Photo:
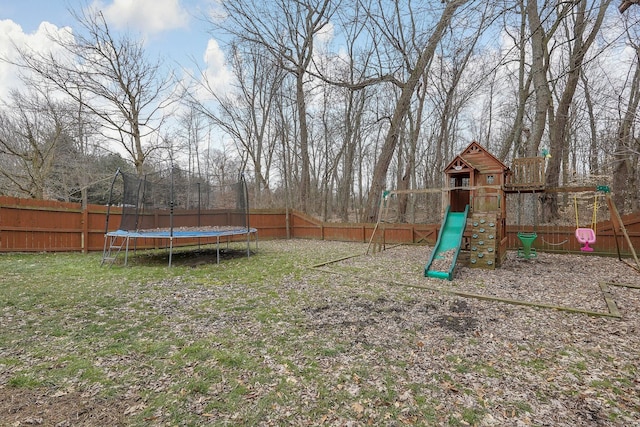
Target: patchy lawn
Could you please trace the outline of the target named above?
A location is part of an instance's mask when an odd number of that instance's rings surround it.
[[[400,246],[375,255],[363,255],[367,247],[362,244],[297,240],[260,242],[257,253],[247,258],[241,247],[224,251],[222,263],[215,265],[215,250],[176,254],[173,269],[166,268],[166,254],[136,255],[127,267],[101,268],[99,254],[0,254],[0,426],[46,425],[57,426],[293,425],[480,425],[627,426],[640,424],[640,274],[615,259],[586,256],[541,254],[534,260],[520,260],[511,252],[503,268],[491,272],[458,267],[454,282],[422,277],[430,248],[418,246]]]

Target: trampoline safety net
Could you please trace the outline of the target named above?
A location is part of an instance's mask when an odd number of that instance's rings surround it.
[[[120,171],[116,175],[115,183],[118,177],[122,178],[122,192],[115,191],[112,187],[111,205],[123,207],[119,230],[130,231],[208,227],[223,227],[248,228],[248,201],[247,188],[242,174],[237,182],[219,185],[212,185],[204,180],[195,178],[175,168],[169,170],[145,175],[141,177]]]

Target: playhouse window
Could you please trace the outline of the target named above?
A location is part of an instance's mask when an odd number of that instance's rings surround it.
[[[470,179],[468,176],[464,177],[457,176],[455,177],[451,177],[450,180],[450,187],[456,188],[457,187],[468,187],[470,184]]]
[[[487,184],[493,184],[494,182],[494,176],[492,175],[488,175],[487,178]]]

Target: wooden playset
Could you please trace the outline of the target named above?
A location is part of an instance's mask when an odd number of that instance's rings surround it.
[[[425,267],[425,276],[451,280],[458,258],[472,268],[494,269],[501,266],[506,257],[508,245],[507,228],[507,206],[506,199],[509,194],[592,192],[595,196],[593,215],[590,226],[580,226],[578,215],[578,204],[575,200],[576,221],[575,238],[580,243],[582,252],[591,252],[596,241],[597,199],[604,195],[609,210],[614,232],[625,236],[637,265],[640,267],[637,257],[607,187],[576,187],[548,188],[545,183],[545,156],[513,159],[511,167],[507,166],[477,142],[472,142],[454,158],[444,169],[444,188],[415,190],[420,193],[442,193],[442,220],[436,244]],[[517,233],[521,245],[518,251],[518,256],[525,259],[534,258],[538,255],[533,245],[538,235],[530,230]],[[380,213],[370,243],[384,241],[384,229],[386,200],[395,193],[404,195],[413,190],[406,190],[401,192],[386,191],[382,198]]]

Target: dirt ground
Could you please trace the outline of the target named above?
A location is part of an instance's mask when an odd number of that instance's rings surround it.
[[[379,379],[389,374],[389,360],[401,367],[402,387],[397,390],[397,404],[409,407],[398,425],[425,425],[417,408],[422,398],[436,402],[436,425],[447,425],[466,408],[477,408],[482,418],[471,424],[461,419],[458,425],[513,426],[640,426],[640,274],[623,262],[610,258],[539,253],[536,259],[524,260],[510,252],[501,269],[485,270],[457,266],[453,281],[425,278],[422,271],[429,255],[428,246],[397,246],[376,254],[360,255],[309,268],[301,278],[286,278],[277,290],[281,295],[292,289],[304,295],[297,326],[328,347],[333,343],[349,344],[342,354],[320,358],[315,361],[330,385],[355,362],[367,364],[371,376],[369,385],[361,379],[345,388],[356,399],[366,387],[383,388]],[[0,387],[0,426],[50,425],[61,426],[126,426],[144,403],[134,393],[117,401],[101,399],[90,390],[62,392],[51,390]],[[362,425],[382,423],[380,409],[365,399],[358,399],[354,419],[335,414],[311,421],[307,418],[286,418],[289,425]],[[309,249],[330,253],[336,245],[353,245],[353,253],[363,253],[364,245],[326,242],[269,242],[265,246],[289,252],[293,255]],[[172,310],[186,310],[208,298],[219,298],[236,287],[182,294],[179,307],[172,306]],[[175,313],[170,327],[189,329],[194,335],[215,333],[216,324],[190,319],[188,325],[178,323]],[[334,284],[330,292],[313,284],[330,276]],[[218,425],[234,425],[233,419],[217,414]],[[243,334],[249,335],[259,330],[245,320]],[[409,385],[422,384],[420,399]],[[201,258],[188,261],[195,268],[207,261]],[[266,425],[280,425],[277,412]],[[154,301],[159,312],[168,302]],[[455,414],[439,420],[437,412]],[[257,387],[251,392],[257,396],[266,391]],[[150,419],[147,425],[169,425]],[[301,358],[292,365],[309,363]],[[270,339],[256,335],[255,340]],[[162,286],[179,286],[172,282]]]
[[[564,425],[569,426],[640,425],[640,274],[628,263],[599,256],[538,253],[537,258],[523,259],[515,252],[509,252],[501,268],[489,270],[457,265],[453,281],[426,279],[422,275],[428,249],[411,246],[397,246],[379,253],[352,258],[322,267],[327,272],[355,271],[362,280],[387,282],[391,288],[412,288],[435,292],[432,306],[417,305],[411,309],[414,321],[433,325],[418,344],[426,357],[449,361],[456,357],[469,363],[485,364],[502,372],[496,379],[466,372],[455,377],[470,388],[503,403],[495,405],[493,411],[478,425]],[[424,380],[438,369],[417,361],[411,375]],[[530,406],[530,416],[510,418],[509,412],[518,401]],[[479,343],[476,347],[447,344],[452,336]],[[373,336],[377,328],[367,328]],[[374,336],[379,336],[384,330],[377,330]],[[377,307],[382,311],[394,308]],[[464,404],[473,406],[472,399]]]
[[[135,406],[135,402],[123,400],[119,401],[100,399],[83,392],[74,392],[61,394],[47,390],[18,388],[0,388],[0,426],[22,426],[37,425],[62,427],[81,426],[126,426],[127,411]]]

